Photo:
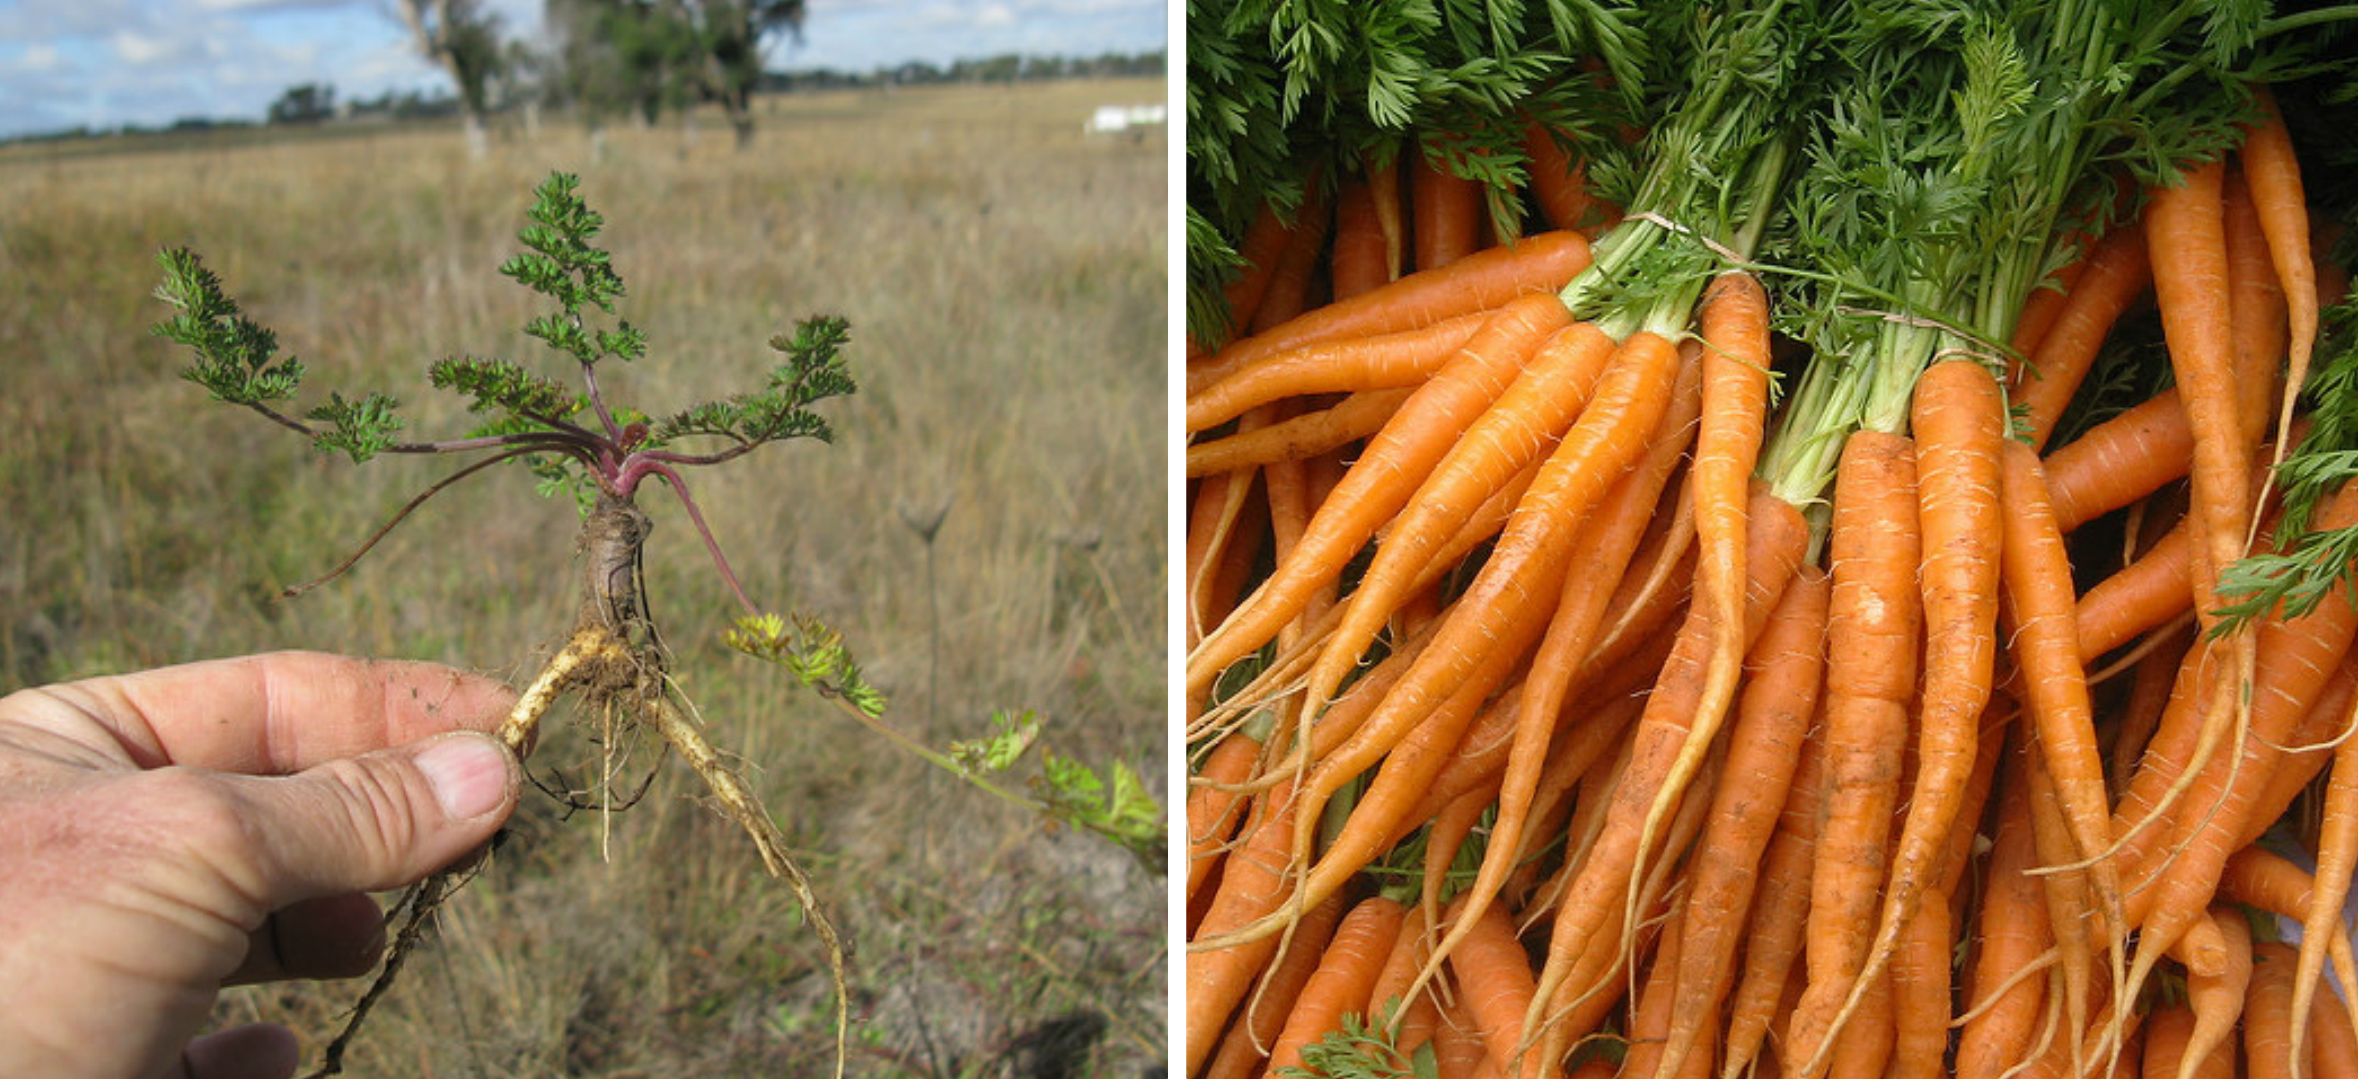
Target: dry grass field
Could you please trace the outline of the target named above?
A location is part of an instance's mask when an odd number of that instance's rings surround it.
[[[722,126],[610,130],[598,155],[578,126],[503,132],[487,159],[470,163],[454,127],[399,128],[0,150],[0,688],[262,649],[305,648],[439,660],[520,678],[569,627],[572,506],[536,497],[522,470],[498,470],[435,499],[347,576],[292,601],[276,591],[328,569],[448,463],[384,459],[356,468],[174,377],[182,358],[151,336],[159,247],[194,246],[248,310],[311,367],[305,398],[379,388],[403,399],[414,432],[460,431],[468,417],[423,381],[427,362],[454,353],[504,356],[562,373],[520,328],[539,299],[498,274],[535,183],[553,169],[578,172],[630,291],[622,310],[653,338],[646,360],[605,376],[610,395],[656,412],[757,384],[773,356],[763,342],[811,312],[848,316],[859,394],[827,405],[838,441],[782,443],[691,481],[757,603],[818,614],[843,633],[892,702],[888,720],[936,745],[982,733],[994,708],[1038,709],[1050,747],[1093,764],[1125,759],[1163,790],[1165,139],[1085,136],[1093,105],[1162,100],[1159,80],[800,94],[762,102],[757,142],[738,154]],[[1099,839],[1055,832],[904,755],[766,667],[719,644],[732,606],[675,501],[651,494],[650,589],[681,679],[722,747],[737,750],[856,947],[854,1076],[1155,1075],[1164,1054],[1163,882]],[[505,845],[456,900],[354,1050],[352,1075],[442,1077],[821,1076],[833,1062],[823,953],[734,827],[701,804],[694,777],[672,760],[637,806],[608,816],[530,792]],[[223,1018],[270,1017],[323,1042],[359,990],[356,984],[233,991]],[[545,738],[532,769],[550,785],[585,786],[601,756],[586,735]],[[926,545],[908,521],[944,507],[929,595]],[[649,742],[623,763],[627,789],[655,758]]]

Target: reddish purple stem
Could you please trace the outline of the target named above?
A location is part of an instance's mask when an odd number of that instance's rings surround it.
[[[580,364],[589,402],[602,424],[609,440],[618,443],[622,440],[622,431],[602,398],[600,387],[592,364],[584,362]]]
[[[749,616],[763,613],[749,598],[713,534],[702,517],[699,507],[691,496],[683,478],[669,466],[659,461],[647,460],[644,455],[635,455],[625,471],[625,475],[635,475],[641,478],[650,473],[663,478],[686,509],[694,526],[707,548],[725,582]],[[637,481],[633,479],[628,487],[619,485],[621,497],[630,497]]]
[[[601,441],[595,434],[567,422],[535,416],[535,420],[549,425],[553,430],[453,440],[396,443],[386,446],[382,452],[412,454],[465,452],[483,449],[527,447],[549,451],[570,450],[585,453]],[[248,407],[269,419],[308,438],[319,438],[320,431],[311,425],[259,403],[248,403]]]

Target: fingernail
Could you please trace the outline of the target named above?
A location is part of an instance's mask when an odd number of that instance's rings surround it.
[[[446,814],[454,820],[468,820],[488,813],[505,801],[509,780],[505,750],[484,735],[464,733],[442,737],[419,752],[413,762],[428,780]]]

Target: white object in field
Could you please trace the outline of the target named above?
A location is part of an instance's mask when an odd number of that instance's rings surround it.
[[[1088,134],[1103,134],[1120,133],[1134,128],[1160,125],[1167,122],[1167,104],[1150,104],[1146,105],[1102,105],[1097,108],[1084,129]]]

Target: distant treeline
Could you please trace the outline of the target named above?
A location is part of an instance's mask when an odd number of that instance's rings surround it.
[[[1002,83],[1081,78],[1158,77],[1166,74],[1166,53],[1159,50],[1137,54],[1109,53],[1093,57],[1026,56],[1010,54],[954,61],[946,66],[917,61],[862,72],[817,68],[762,72],[754,87],[757,93],[771,94],[868,87],[968,83]],[[194,133],[216,130],[292,125],[446,119],[461,114],[461,98],[449,91],[389,90],[373,97],[341,99],[331,84],[307,83],[289,87],[268,109],[264,119],[185,117],[164,125],[128,125],[111,129],[73,128],[0,139],[0,143],[61,141],[121,134]],[[560,94],[535,93],[532,86],[510,81],[488,100],[488,111],[497,115],[553,106],[559,113],[570,112],[575,104]]]

